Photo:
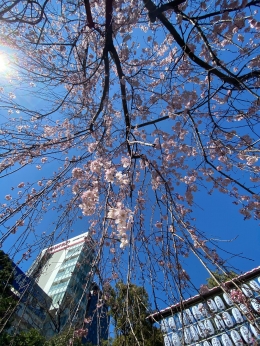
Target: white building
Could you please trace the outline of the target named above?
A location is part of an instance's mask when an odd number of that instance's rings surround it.
[[[38,258],[27,273],[36,280],[38,284],[52,299],[52,306],[49,314],[49,318],[44,328],[49,337],[63,330],[66,326],[79,324],[83,322],[85,314],[87,302],[87,297],[94,272],[93,265],[93,261],[95,252],[94,247],[94,242],[87,232],[83,234],[62,242],[56,245],[43,250]]]

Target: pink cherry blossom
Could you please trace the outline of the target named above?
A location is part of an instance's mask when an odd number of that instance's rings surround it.
[[[159,0],[115,1],[76,1],[50,2],[6,1],[0,7],[0,29],[8,61],[6,68],[1,70],[0,87],[1,120],[0,125],[0,175],[5,203],[0,206],[1,243],[11,257],[23,261],[29,258],[27,247],[32,248],[37,258],[36,250],[85,231],[89,231],[89,239],[85,239],[84,246],[93,250],[93,262],[86,256],[78,269],[82,270],[87,262],[92,268],[78,288],[87,290],[94,274],[102,281],[104,273],[110,280],[126,280],[140,283],[154,294],[153,306],[174,305],[193,290],[187,267],[194,258],[209,270],[225,269],[228,257],[233,259],[226,234],[230,234],[226,221],[233,213],[229,213],[229,207],[237,211],[237,223],[248,228],[260,219],[259,112],[260,68],[259,5],[257,1],[217,0],[213,3],[202,0],[196,2]],[[72,338],[86,334],[82,317]],[[249,258],[255,255],[253,242],[249,254],[244,254],[244,248],[236,251]],[[74,306],[70,321],[77,321],[78,306]],[[221,206],[227,211],[224,218],[217,213]],[[213,219],[202,215],[212,211]],[[221,224],[217,230],[214,216]],[[253,228],[245,234],[249,237],[254,232]]]
[[[72,171],[72,177],[77,179],[81,178],[84,174],[84,171],[82,169],[77,167],[78,168],[74,168]]]
[[[99,199],[98,194],[98,190],[96,189],[92,189],[94,190],[88,190],[82,193],[81,198],[82,202],[79,206],[82,210],[83,215],[88,216],[88,215],[92,215],[95,211],[96,206],[96,202],[97,204]]]

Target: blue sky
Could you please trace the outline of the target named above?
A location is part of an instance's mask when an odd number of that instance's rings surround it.
[[[253,220],[243,220],[243,216],[237,212],[239,207],[234,204],[228,196],[215,192],[210,196],[203,190],[196,195],[196,200],[197,206],[193,214],[196,219],[196,223],[201,232],[205,232],[209,238],[217,239],[216,244],[229,253],[220,250],[219,252],[227,261],[227,266],[234,267],[238,273],[248,271],[255,267],[259,266],[259,226],[257,221]],[[10,187],[15,187],[13,193],[19,191],[16,187],[20,181],[24,181],[27,177],[23,174],[35,174],[35,180],[38,173],[46,175],[50,172],[51,166],[42,169],[39,173],[38,171],[29,167],[27,171],[22,171],[10,176],[4,180],[0,180],[1,188],[1,200],[3,203],[5,194],[10,193]],[[184,267],[190,276],[193,283],[197,287],[206,282],[206,278],[210,276],[193,255],[183,261]],[[38,240],[43,232],[49,233],[52,229],[56,214],[54,213],[49,213],[47,218],[43,219],[37,230]],[[75,236],[86,231],[87,223],[87,219],[83,218],[77,222],[73,228],[74,232],[70,236]],[[11,234],[4,244],[3,250],[7,251],[15,244],[22,233],[22,228],[15,235]],[[38,251],[36,251],[27,261],[23,261],[19,264],[23,270],[27,270],[36,256]],[[30,243],[35,241],[35,234],[30,234],[26,242]],[[161,303],[161,307],[168,305],[164,299]],[[15,258],[20,259],[21,254]]]
[[[222,252],[225,259],[229,259],[228,265],[236,267],[239,272],[243,272],[259,265],[259,257],[258,253],[259,241],[259,223],[253,219],[244,221],[242,215],[238,213],[239,206],[236,206],[229,197],[216,191],[210,196],[207,193],[202,187],[201,191],[195,194],[197,207],[194,208],[193,216],[196,220],[197,227],[208,236],[213,239],[218,239],[217,245],[230,253]],[[43,170],[39,171],[35,168],[35,164],[5,178],[0,180],[1,194],[1,201],[4,202],[4,196],[9,193],[14,194],[18,193],[17,185],[22,181],[26,181],[30,174],[30,180],[35,181],[43,176],[47,177],[60,165],[54,161],[50,164],[41,166]],[[194,258],[185,260],[185,266],[191,277],[197,287],[204,282],[208,274]],[[39,240],[41,234],[50,232],[53,226],[52,222],[55,222],[55,212],[48,213],[48,217],[44,219],[38,227],[37,235]],[[83,220],[79,220],[75,226],[72,236],[85,232],[87,224],[85,217]],[[8,251],[20,235],[22,230],[15,235],[11,235],[4,244],[4,250]],[[33,102],[34,106],[41,105],[38,100],[29,96],[23,99],[25,106]],[[30,260],[21,263],[22,268],[26,270],[37,253],[35,252]],[[28,239],[28,243],[34,239],[35,235],[31,234]],[[11,118],[3,110],[2,112],[6,119]],[[23,97],[18,95],[18,101]],[[11,117],[19,117],[19,115],[12,115]],[[15,187],[13,191],[9,188]]]
[[[248,220],[244,220],[242,215],[238,211],[239,207],[233,204],[231,198],[218,192],[216,192],[209,196],[201,191],[199,199],[200,206],[198,207],[194,213],[197,225],[201,231],[206,232],[208,237],[214,239],[220,239],[215,243],[226,251],[219,252],[227,260],[227,265],[232,266],[240,272],[244,272],[260,265],[259,247],[260,243],[259,226],[259,222],[252,219]],[[199,264],[192,266],[193,262],[192,262],[186,266],[191,268],[190,272],[194,272],[194,280],[197,282],[203,282],[208,275],[204,270],[198,270]]]
[[[214,240],[218,246],[224,249],[219,251],[227,261],[225,265],[236,268],[238,272],[244,272],[253,268],[259,265],[259,221],[251,220],[243,220],[243,216],[238,212],[239,207],[232,203],[232,199],[229,197],[216,191],[210,196],[202,187],[200,192],[195,193],[195,201],[197,205],[194,209],[192,216],[196,219],[196,224],[198,228],[210,238],[219,240]],[[35,181],[43,176],[47,177],[58,167],[59,163],[52,162],[46,166],[42,165],[42,170],[38,172],[34,165],[0,180],[0,189],[1,193],[0,200],[3,204],[5,194],[17,194],[18,191],[17,186],[21,181],[27,181],[29,176],[31,181]],[[41,235],[51,233],[55,224],[56,216],[55,211],[51,212],[49,210],[48,214],[37,227],[37,233],[29,233],[26,241],[21,238],[22,228],[15,235],[11,234],[4,244],[3,249],[7,251],[14,246],[18,245],[22,250],[15,259],[20,261],[21,255],[26,249],[27,243],[30,243],[39,241],[39,250],[40,246]],[[202,267],[193,256],[182,261],[196,287],[203,283],[209,275]],[[44,108],[44,104],[38,98],[27,93],[22,93],[17,95],[17,101],[21,100],[25,106],[33,104],[35,108],[40,107]],[[86,217],[76,223],[73,227],[74,231],[71,235],[74,236],[86,232],[88,225]],[[32,257],[26,261],[21,262],[22,269],[26,270],[31,265],[32,261],[37,255],[37,246]],[[2,110],[0,114],[8,120],[6,110]],[[149,228],[150,224],[147,222],[145,227]],[[145,35],[142,33],[143,41],[145,41]],[[9,189],[14,186],[14,191]],[[151,210],[146,210],[148,215]],[[159,36],[158,41],[163,40]],[[139,29],[137,33],[141,34]],[[63,240],[60,238],[57,242]],[[163,123],[160,127],[164,127]],[[20,115],[13,115],[17,117]]]

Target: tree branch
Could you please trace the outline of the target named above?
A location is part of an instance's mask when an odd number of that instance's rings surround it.
[[[192,61],[205,70],[210,72],[221,79],[223,81],[234,86],[239,89],[241,87],[241,83],[244,79],[244,78],[248,79],[253,77],[254,75],[248,75],[237,77],[229,76],[223,73],[216,68],[207,63],[194,54],[186,43],[181,37],[174,27],[162,13],[157,13],[155,4],[150,0],[143,0],[144,4],[147,9],[149,13],[156,13],[156,16],[172,35],[175,40],[180,47],[187,55]],[[259,73],[255,72],[255,75],[259,75]]]
[[[149,17],[152,23],[155,22],[157,14],[171,9],[172,10],[176,11],[178,10],[178,6],[187,1],[185,0],[175,0],[168,3],[162,5],[156,8],[154,12],[149,12]]]
[[[94,28],[95,26],[95,25],[93,21],[90,5],[89,0],[84,0],[84,3],[87,17],[88,25],[89,28]]]
[[[237,180],[233,178],[227,174],[223,172],[218,170],[214,164],[210,162],[207,155],[201,139],[198,129],[193,118],[190,113],[191,112],[187,112],[192,123],[202,151],[202,154],[206,163],[209,165],[216,171],[220,174],[227,178],[231,181],[239,186],[243,189],[245,190],[252,195],[255,195],[255,193],[251,190],[242,184]]]

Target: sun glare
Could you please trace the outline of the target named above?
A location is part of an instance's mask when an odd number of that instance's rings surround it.
[[[0,53],[0,71],[4,71],[7,70],[8,66],[8,60],[6,56],[6,55]]]

